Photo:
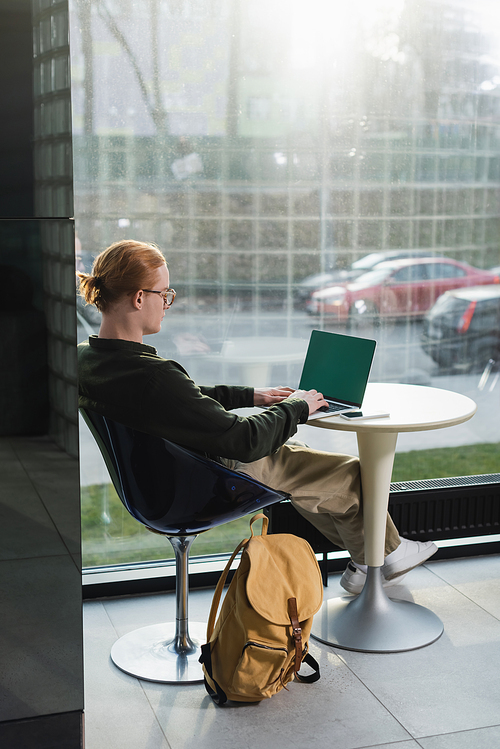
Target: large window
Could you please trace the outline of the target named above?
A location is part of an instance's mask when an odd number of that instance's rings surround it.
[[[148,340],[164,356],[178,359],[199,383],[297,384],[303,354],[312,328],[373,335],[378,343],[371,381],[421,383],[463,392],[478,402],[478,413],[470,423],[449,430],[400,436],[393,481],[495,472],[500,439],[498,361],[498,275],[483,273],[500,265],[500,12],[494,2],[473,0],[356,0],[344,5],[326,0],[126,0],[72,0],[71,21],[75,209],[79,264],[89,270],[93,256],[117,239],[130,237],[157,242],[165,253],[178,297],[159,334]],[[164,543],[142,529],[121,508],[90,436],[82,429],[84,557],[87,565],[165,557]],[[338,451],[356,452],[353,436],[301,427],[301,436],[311,445]],[[341,314],[320,295],[327,286],[366,288]],[[235,544],[230,526],[198,539],[195,554],[227,550]],[[401,263],[401,293],[395,295],[374,262]],[[97,330],[100,316],[83,306],[79,310],[79,339]],[[447,258],[433,271],[423,269],[428,258]],[[484,304],[478,286],[488,286],[488,301]],[[433,309],[446,292],[449,304]],[[241,346],[254,361],[241,361]]]

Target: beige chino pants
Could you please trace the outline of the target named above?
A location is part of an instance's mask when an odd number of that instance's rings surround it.
[[[337,546],[348,550],[353,560],[359,564],[364,564],[364,543],[361,484],[358,457],[314,450],[301,443],[291,441],[280,448],[276,453],[252,463],[243,463],[232,460],[223,460],[229,467],[247,474],[273,488],[289,493],[293,504],[297,511]],[[387,515],[385,547],[385,557],[401,544],[398,532],[391,518]]]

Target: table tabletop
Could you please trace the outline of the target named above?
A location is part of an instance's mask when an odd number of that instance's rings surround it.
[[[395,383],[368,383],[363,401],[362,409],[365,414],[387,412],[391,415],[384,418],[353,421],[349,422],[337,415],[318,419],[310,419],[307,424],[321,428],[357,432],[405,432],[420,431],[443,428],[459,424],[471,418],[477,409],[476,403],[470,398],[462,394],[447,390],[427,386]]]

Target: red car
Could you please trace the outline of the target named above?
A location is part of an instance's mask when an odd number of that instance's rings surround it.
[[[306,307],[309,314],[332,317],[339,321],[350,321],[354,322],[371,317],[390,318],[397,317],[414,318],[421,317],[432,307],[439,296],[448,290],[477,285],[500,283],[500,276],[490,272],[477,269],[467,264],[450,259],[438,258],[404,259],[379,263],[375,269],[362,275],[352,282],[333,285],[314,292]]]

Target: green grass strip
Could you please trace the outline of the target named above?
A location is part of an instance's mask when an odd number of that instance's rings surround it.
[[[149,532],[126,511],[111,484],[100,484],[81,487],[83,562],[85,567],[169,558],[174,555],[168,540]],[[459,476],[470,476],[500,472],[500,442],[463,446],[396,453],[392,482]],[[201,555],[234,551],[235,546],[249,534],[249,516],[217,527],[200,535],[193,544],[192,555]]]
[[[426,450],[418,450],[402,453],[396,453],[392,478],[393,482],[435,478],[443,478],[457,476],[470,476],[500,472],[500,443],[488,443]]]

